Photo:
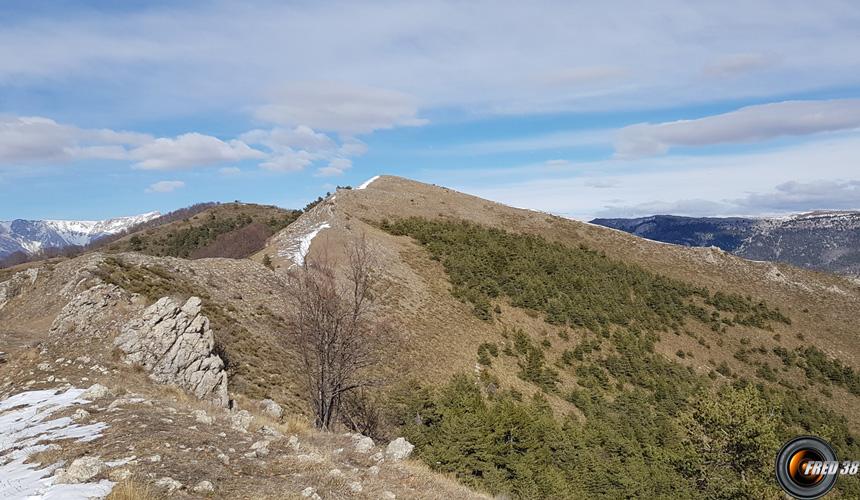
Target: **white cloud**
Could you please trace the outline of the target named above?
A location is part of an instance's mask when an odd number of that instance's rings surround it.
[[[302,82],[287,85],[272,95],[272,103],[260,107],[255,114],[261,120],[282,125],[293,126],[297,125],[349,135],[373,132],[380,129],[388,129],[398,126],[415,126],[424,124],[428,121],[417,117],[418,105],[416,99],[404,93],[386,89],[331,82]]]
[[[297,172],[312,164],[315,159],[314,156],[304,151],[300,151],[296,152],[291,149],[287,149],[280,152],[260,164],[261,168],[274,172]]]
[[[561,159],[552,159],[544,162],[544,164],[548,167],[565,167],[570,165],[570,161],[569,160]]]
[[[218,172],[222,175],[225,176],[233,176],[241,174],[241,169],[237,167],[221,167]]]
[[[557,150],[596,146],[611,145],[614,131],[606,129],[594,129],[590,130],[576,130],[557,132],[539,135],[497,140],[474,142],[450,146],[439,151],[440,153],[461,154],[489,154],[510,153],[530,151]]]
[[[270,151],[268,159],[260,165],[263,169],[279,172],[293,172],[300,171],[317,162],[328,162],[328,166],[318,169],[318,175],[339,175],[352,164],[346,157],[360,156],[367,151],[366,143],[351,137],[344,138],[340,144],[326,134],[318,132],[305,125],[300,125],[293,128],[274,128],[270,130],[253,130],[241,135],[240,140],[252,145],[260,145]]]
[[[765,69],[776,64],[777,62],[775,57],[757,53],[740,53],[722,57],[713,63],[706,66],[703,71],[706,76],[713,77],[735,77],[747,73],[760,70]]]
[[[602,83],[607,81],[621,78],[627,76],[627,71],[622,68],[609,66],[593,66],[591,67],[580,67],[559,69],[550,71],[537,77],[537,81],[549,86],[576,86]]]
[[[263,145],[274,151],[299,150],[304,150],[312,153],[333,151],[338,148],[336,142],[323,133],[316,132],[308,126],[300,125],[292,129],[276,128],[269,130],[256,129],[242,134],[239,139],[249,144],[256,144]]]
[[[152,140],[150,135],[128,132],[119,132],[102,129],[84,129],[69,125],[61,124],[49,118],[34,116],[7,116],[0,116],[0,164],[17,164],[59,162],[63,163],[80,159],[124,159],[126,154],[125,146],[144,143]]]
[[[252,159],[263,159],[267,157],[266,153],[251,148],[244,142],[237,140],[223,141],[214,137],[192,132],[173,138],[154,138],[148,134],[102,129],[84,129],[71,125],[61,124],[49,118],[34,117],[0,116],[0,164],[13,165],[17,164],[46,163],[63,164],[81,160],[132,160],[135,168],[147,170],[163,170],[201,166]]]
[[[151,193],[168,193],[184,187],[185,187],[185,183],[182,181],[160,181],[150,185],[144,192]]]
[[[217,138],[197,133],[187,133],[174,138],[160,138],[131,150],[129,154],[130,158],[137,161],[135,168],[147,170],[163,170],[211,165],[226,162],[233,162],[254,158],[259,159],[267,156],[262,152],[251,148],[242,141],[236,140],[225,142]]]
[[[626,160],[610,160],[573,163],[566,173],[548,173],[542,164],[531,166],[531,172],[518,170],[514,177],[506,176],[507,169],[488,170],[472,177],[472,172],[445,171],[428,174],[425,180],[448,185],[466,192],[515,206],[527,207],[586,220],[599,216],[603,217],[652,215],[656,212],[669,212],[681,215],[775,215],[817,209],[860,208],[860,201],[855,203],[858,192],[858,159],[860,155],[860,133],[847,133],[843,135],[763,152],[712,156],[683,156],[675,155]],[[486,179],[505,179],[490,183]]]
[[[819,209],[860,209],[860,180],[820,180],[808,182],[788,181],[776,186],[773,191],[761,193],[753,193],[733,201],[737,205],[746,209],[761,212],[807,211]]]
[[[750,106],[727,113],[691,120],[684,120],[655,124],[636,124],[621,129],[615,144],[616,155],[621,158],[632,158],[666,153],[670,148],[680,146],[703,146],[727,143],[741,143],[766,140],[782,136],[795,136],[849,129],[860,127],[860,99],[835,99],[816,101],[790,101]]]
[[[342,175],[347,170],[351,168],[352,164],[351,160],[343,158],[338,158],[329,162],[327,166],[318,169],[317,174],[319,176],[325,177]]]
[[[362,156],[368,151],[368,145],[358,139],[350,138],[345,140],[338,150],[339,154],[346,157],[351,157]]]
[[[146,7],[105,11],[57,9],[58,13],[13,16],[0,29],[0,84],[62,82],[65,90],[97,95],[100,106],[83,108],[72,98],[55,103],[66,111],[100,114],[109,109],[122,116],[189,116],[195,111],[257,106],[267,91],[296,80],[329,80],[397,90],[417,99],[422,108],[461,108],[478,113],[496,110],[546,111],[639,109],[806,92],[817,89],[847,88],[856,85],[860,64],[856,28],[860,15],[860,3],[841,0],[733,0],[691,3],[685,0],[592,2],[515,2],[432,0],[425,2],[263,2],[251,0],[188,5],[171,3]],[[275,117],[321,130],[333,130],[308,120],[284,118],[281,99],[271,100]],[[703,78],[703,73],[735,74],[757,68],[755,79]],[[600,84],[602,93],[583,93],[574,88],[584,81]],[[371,127],[391,122],[391,115],[366,121],[361,113],[359,122]],[[612,74],[612,68],[622,68],[627,78],[600,80]],[[313,116],[335,128],[345,124],[330,117]],[[286,108],[304,108],[290,98]],[[762,57],[781,62],[763,65]]]

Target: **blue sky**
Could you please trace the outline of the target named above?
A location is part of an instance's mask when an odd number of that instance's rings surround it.
[[[682,1],[531,2],[451,1],[401,2],[180,2],[36,1],[4,1],[0,7],[0,220],[19,218],[97,219],[156,210],[164,212],[197,202],[238,200],[298,207],[337,185],[355,185],[376,174],[394,174],[440,184],[506,203],[580,218],[674,213],[684,215],[772,215],[813,209],[860,209],[860,4],[853,1],[733,1],[697,3]]]

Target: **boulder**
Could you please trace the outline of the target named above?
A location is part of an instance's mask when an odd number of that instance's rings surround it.
[[[105,470],[106,466],[102,460],[96,456],[86,456],[74,460],[66,469],[60,469],[56,475],[55,482],[62,484],[75,484],[87,482]]]
[[[269,455],[269,451],[268,447],[271,441],[264,440],[256,442],[251,446],[251,450],[255,453],[252,453],[258,458],[264,458]]]
[[[364,454],[369,453],[373,449],[374,445],[373,440],[369,437],[364,436],[360,436],[355,440],[354,445],[355,452]]]
[[[213,353],[214,337],[208,318],[201,314],[201,299],[192,296],[182,305],[168,297],[163,297],[123,326],[114,344],[125,353],[125,362],[142,366],[156,382],[175,385],[184,388],[199,398],[209,400],[222,408],[228,405],[227,377],[224,364],[220,357]]]
[[[103,398],[109,395],[109,389],[103,385],[98,383],[91,386],[85,391],[83,392],[81,396],[83,399],[92,400]]]
[[[243,432],[247,432],[248,429],[253,421],[253,416],[246,410],[240,410],[231,414],[231,427],[235,430]]]
[[[260,402],[259,406],[263,413],[272,418],[276,420],[280,420],[283,415],[283,410],[281,406],[273,400],[269,399],[265,399]]]
[[[409,457],[414,449],[414,445],[410,444],[404,437],[400,437],[390,442],[386,450],[386,455],[390,458],[395,461],[403,460]]]

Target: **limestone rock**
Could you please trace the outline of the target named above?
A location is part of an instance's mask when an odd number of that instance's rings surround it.
[[[160,383],[173,384],[186,389],[200,399],[207,399],[220,406],[228,406],[227,377],[223,361],[214,352],[214,336],[207,317],[201,314],[201,299],[192,296],[181,306],[170,297],[163,297],[141,314],[124,325],[114,344],[126,354],[125,359],[127,363],[140,365],[150,373],[150,378]]]
[[[79,421],[87,419],[90,415],[90,413],[82,408],[77,408],[71,417],[73,421]]]
[[[74,460],[67,468],[60,471],[56,476],[56,482],[63,484],[75,484],[87,482],[102,472],[106,467],[103,461],[98,456],[86,456]]]
[[[83,399],[92,400],[103,398],[107,396],[110,392],[108,388],[101,384],[97,383],[89,387],[81,396]]]
[[[182,488],[184,484],[170,477],[163,477],[154,482],[156,487],[162,489],[166,490],[168,494],[170,494]]]
[[[193,487],[192,491],[196,493],[209,493],[214,492],[214,486],[211,482],[206,480],[202,480]]]
[[[199,423],[209,425],[215,422],[215,418],[207,414],[207,412],[201,409],[195,409],[192,413],[195,418],[195,421]]]
[[[264,425],[257,431],[261,434],[275,438],[282,438],[283,434],[278,430],[268,426]]]
[[[361,436],[355,440],[354,447],[355,451],[359,453],[365,454],[370,452],[373,448],[374,444],[373,440],[369,437]]]
[[[239,410],[231,415],[231,427],[235,430],[246,432],[250,426],[253,420],[253,416],[246,410]]]
[[[53,322],[50,329],[50,335],[55,338],[67,339],[74,334],[89,337],[102,337],[115,329],[117,305],[129,303],[129,294],[115,285],[102,283],[88,288],[74,296],[63,308]]]
[[[404,460],[410,456],[415,446],[402,437],[400,437],[390,442],[386,450],[386,455],[393,460],[396,461]]]
[[[283,415],[283,410],[281,406],[273,400],[269,399],[263,399],[259,405],[261,410],[268,416],[278,421]]]
[[[8,280],[0,283],[0,310],[2,310],[10,300],[19,295],[23,290],[25,286],[34,284],[38,276],[39,272],[37,268],[32,268],[16,273]]]
[[[266,440],[262,440],[254,443],[251,447],[254,453],[257,458],[263,458],[269,455],[269,451],[268,447],[270,442]]]
[[[357,481],[353,481],[348,484],[350,490],[354,493],[360,493],[363,491],[363,487],[361,483]]]

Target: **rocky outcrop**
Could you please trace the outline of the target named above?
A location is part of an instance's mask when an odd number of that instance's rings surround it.
[[[116,308],[119,304],[130,305],[132,301],[133,296],[115,285],[102,283],[91,287],[75,295],[63,308],[55,319],[50,330],[51,337],[69,340],[68,336],[72,334],[82,335],[90,338],[95,337],[103,337],[112,331],[116,331],[117,319],[122,315]]]
[[[15,274],[8,280],[0,283],[0,310],[2,310],[10,300],[19,295],[25,286],[29,285],[33,285],[38,277],[39,271],[35,268],[31,268],[24,271],[19,272]]]
[[[228,406],[227,377],[222,359],[212,352],[214,347],[214,336],[207,317],[201,314],[201,299],[192,296],[182,305],[168,297],[164,297],[143,311],[141,316],[133,319],[124,325],[114,344],[124,352],[126,363],[141,365],[156,382],[176,385],[189,391],[199,398],[209,400],[218,405],[224,407]]]

